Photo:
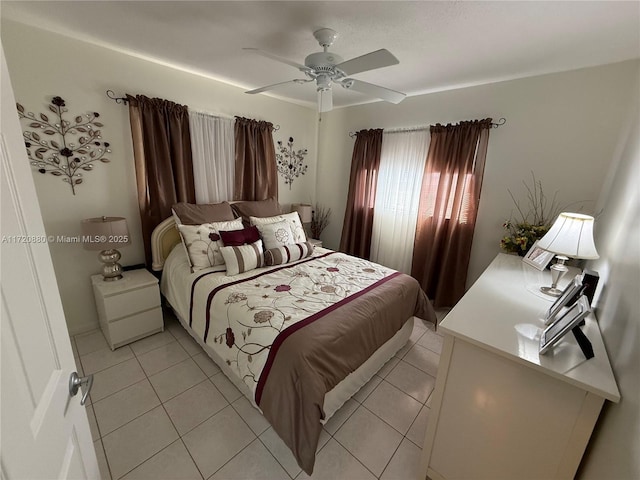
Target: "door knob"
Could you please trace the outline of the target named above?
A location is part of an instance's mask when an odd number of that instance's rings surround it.
[[[79,377],[77,372],[72,372],[69,382],[69,388],[70,396],[74,396],[78,393],[79,387],[85,384],[86,388],[80,402],[81,405],[85,405],[86,400],[92,387],[94,378],[92,374],[85,377]]]

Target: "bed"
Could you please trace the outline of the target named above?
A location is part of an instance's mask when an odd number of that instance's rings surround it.
[[[236,386],[265,417],[292,452],[301,468],[308,474],[312,474],[318,440],[323,424],[381,368],[408,341],[416,317],[435,323],[434,311],[416,281],[408,276],[373,263],[323,248],[316,248],[310,256],[290,263],[258,268],[231,277],[216,267],[192,272],[173,218],[168,218],[155,229],[152,236],[153,270],[162,271],[161,292],[183,326]]]

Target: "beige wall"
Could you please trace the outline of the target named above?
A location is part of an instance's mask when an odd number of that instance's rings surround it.
[[[317,187],[317,201],[331,207],[333,212],[332,223],[322,236],[328,248],[336,248],[339,244],[346,200],[353,142],[347,133],[366,128],[389,128],[425,125],[488,117],[508,119],[506,125],[491,131],[481,199],[469,270],[469,283],[475,280],[499,251],[499,240],[503,234],[502,223],[509,218],[513,208],[507,189],[524,200],[526,195],[521,180],[528,180],[532,170],[542,182],[546,193],[551,196],[557,190],[561,205],[586,199],[585,211],[592,211],[598,198],[603,180],[610,166],[619,131],[622,126],[632,87],[632,77],[638,62],[624,62],[618,64],[516,80],[408,98],[398,105],[376,103],[336,110],[324,115],[320,124]]]
[[[47,235],[79,235],[81,219],[103,215],[127,217],[133,244],[121,249],[123,266],[144,262],[139,216],[135,191],[135,175],[127,107],[115,103],[104,95],[109,88],[120,94],[129,93],[160,97],[187,105],[196,110],[231,116],[238,115],[269,121],[280,125],[280,130],[274,133],[274,140],[286,140],[292,135],[296,148],[308,148],[307,162],[309,166],[307,174],[296,179],[290,191],[280,177],[279,196],[280,203],[312,202],[315,198],[316,142],[316,114],[314,110],[260,95],[252,96],[244,94],[242,89],[69,38],[5,20],[2,24],[2,40],[17,101],[33,113],[45,112],[51,97],[57,95],[65,99],[71,115],[95,111],[101,113],[103,140],[112,143],[111,164],[97,164],[93,171],[85,173],[84,182],[73,197],[69,187],[55,176],[33,173]],[[78,244],[52,243],[50,248],[70,332],[75,333],[97,327],[97,317],[89,277],[100,270],[96,252],[86,251]]]
[[[612,169],[606,179],[598,207],[603,212],[597,219],[595,241],[601,258],[590,263],[589,267],[599,272],[600,278],[596,312],[621,395],[620,404],[606,404],[578,477],[585,479],[640,479],[640,361],[640,121],[639,97],[640,82],[636,76],[636,94],[629,103],[632,111],[628,124],[620,132],[620,147],[616,152]]]

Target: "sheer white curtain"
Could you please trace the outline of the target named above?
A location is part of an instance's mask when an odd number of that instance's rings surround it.
[[[234,119],[223,118],[197,112],[189,111],[189,119],[193,164],[196,201],[198,204],[207,203],[215,203],[233,199],[234,187],[235,161]]]
[[[384,132],[378,176],[372,233],[371,254],[369,258],[373,261],[405,273],[410,274],[417,217],[423,173],[429,146],[430,134],[429,129],[413,131]]]

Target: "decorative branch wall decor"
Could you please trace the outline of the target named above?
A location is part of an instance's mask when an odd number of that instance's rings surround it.
[[[277,142],[279,153],[276,153],[277,167],[279,174],[284,177],[285,183],[291,188],[294,179],[306,173],[308,167],[304,163],[304,157],[308,153],[307,149],[295,150],[293,146],[294,138],[289,136],[289,140],[286,146],[284,146],[282,141]]]
[[[63,118],[63,114],[68,112],[63,99],[58,96],[54,96],[48,108],[57,117],[51,121],[48,115],[41,113],[37,116],[32,112],[26,112],[22,104],[16,104],[20,118],[30,121],[27,126],[38,130],[25,130],[23,134],[28,155],[31,165],[43,174],[49,173],[55,176],[62,177],[62,180],[70,185],[73,194],[75,195],[75,186],[83,183],[83,173],[79,171],[93,171],[93,162],[98,161],[105,163],[111,162],[104,154],[111,153],[110,144],[102,141],[100,128],[104,125],[96,120],[100,115],[96,112],[76,116],[73,123]]]

